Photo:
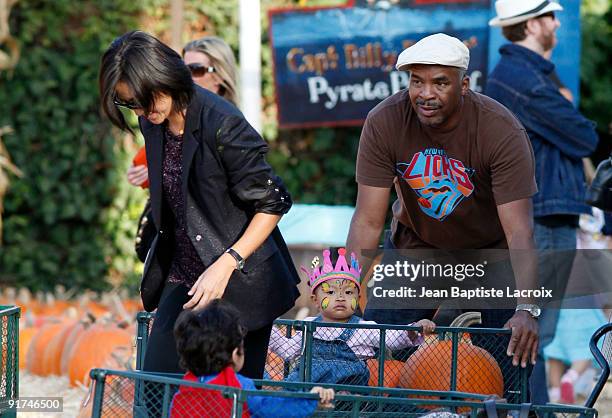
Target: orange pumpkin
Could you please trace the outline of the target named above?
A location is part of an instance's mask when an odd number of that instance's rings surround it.
[[[52,375],[61,375],[61,358],[64,346],[70,333],[78,324],[76,321],[72,321],[65,324],[63,328],[52,337],[44,351],[43,358],[42,376]]]
[[[84,309],[87,312],[94,316],[96,318],[102,317],[103,316],[109,312],[109,309],[100,303],[95,301],[88,301]]]
[[[405,388],[427,390],[450,391],[450,384],[452,349],[452,341],[447,340],[424,344],[411,355],[405,364],[405,368],[400,380],[400,386]],[[457,384],[456,390],[463,392],[503,396],[504,383],[501,369],[492,355],[482,348],[467,343],[459,342],[457,349]]]
[[[265,367],[265,370],[272,380],[279,381],[283,379],[284,375],[284,360],[280,356],[273,352],[269,351]]]
[[[24,328],[20,328],[19,333],[19,369],[26,369],[26,359],[29,347],[31,343],[33,338],[40,329],[36,327],[26,327]]]
[[[60,360],[60,375],[67,375],[70,361],[71,350],[80,337],[90,325],[82,322],[78,322],[71,330],[67,335],[66,340],[62,349]]]
[[[144,308],[142,307],[142,303],[140,299],[127,299],[122,301],[125,309],[128,313],[135,315],[138,312],[142,311]]]
[[[52,317],[59,317],[63,316],[68,308],[72,306],[70,302],[63,300],[53,300],[40,308],[39,314],[43,316]]]
[[[21,309],[21,316],[25,316],[26,312],[31,314],[36,315],[40,312],[41,308],[39,302],[35,300],[28,300],[27,302],[19,301],[17,301],[17,307],[18,305]]]
[[[384,371],[383,386],[386,387],[393,388],[398,387],[400,378],[404,372],[405,363],[397,360],[385,360],[384,365]],[[366,361],[370,375],[368,383],[369,386],[378,386],[379,363],[378,359],[370,359]]]
[[[92,368],[103,367],[108,358],[112,355],[114,350],[121,348],[131,349],[133,346],[133,338],[131,333],[114,325],[93,325],[79,337],[77,341],[72,348],[70,354],[70,360],[68,368],[68,373],[71,385],[76,386],[78,382],[87,385],[89,381],[89,372]]]
[[[43,362],[44,358],[44,351],[53,337],[62,330],[65,324],[62,322],[56,322],[54,323],[48,323],[40,328],[38,332],[35,334],[30,343],[26,357],[26,368],[31,374],[42,375],[44,372],[44,366]]]

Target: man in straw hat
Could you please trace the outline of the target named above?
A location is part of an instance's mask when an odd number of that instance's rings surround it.
[[[410,249],[427,248],[448,250],[494,248],[533,249],[531,206],[531,198],[536,192],[533,154],[526,132],[510,111],[494,100],[470,90],[468,76],[469,50],[461,40],[439,33],[424,38],[399,54],[396,69],[410,72],[409,87],[386,99],[369,112],[361,135],[356,170],[358,193],[355,213],[352,219],[347,247],[358,255],[363,249],[376,249],[385,223],[391,186],[395,187],[398,198],[393,207],[392,233],[384,248]],[[517,310],[491,311],[491,321],[483,316],[483,325],[512,327],[513,333],[506,352],[514,364],[525,367],[536,358],[539,308],[529,299],[521,299]],[[435,310],[397,309],[373,309],[371,302],[364,315],[368,319],[383,323],[407,324],[417,319],[434,316]]]
[[[545,280],[568,278],[572,267],[573,255],[572,249],[576,249],[578,220],[581,213],[590,213],[590,207],[584,203],[585,179],[582,158],[587,157],[595,150],[598,140],[594,124],[582,116],[561,93],[551,77],[554,70],[554,64],[547,59],[557,43],[556,30],[561,26],[554,13],[564,10],[558,3],[546,0],[500,0],[495,3],[497,16],[488,23],[492,26],[501,27],[504,37],[511,42],[500,47],[501,58],[488,79],[485,93],[509,108],[524,125],[535,152],[536,168],[536,180],[540,191],[533,197],[534,215],[534,237],[538,250],[557,250],[552,259],[542,264],[540,277]],[[540,353],[532,377],[532,392],[536,403],[546,403],[548,399],[542,350],[553,338],[559,310],[545,310],[540,321]]]

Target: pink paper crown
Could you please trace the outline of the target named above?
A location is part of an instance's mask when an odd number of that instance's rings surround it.
[[[339,256],[334,268],[332,263],[329,250],[324,250],[323,255],[324,259],[322,267],[320,265],[318,256],[313,259],[311,272],[302,265],[301,270],[305,272],[309,278],[309,283],[312,293],[321,283],[334,279],[343,279],[351,281],[360,289],[360,278],[361,269],[356,258],[354,253],[351,253],[350,267],[345,256],[346,252],[346,248],[341,248],[337,250]]]

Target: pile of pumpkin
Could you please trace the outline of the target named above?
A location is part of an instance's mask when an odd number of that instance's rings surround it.
[[[140,301],[126,297],[117,293],[110,293],[99,296],[87,292],[74,298],[59,286],[53,294],[38,294],[35,298],[25,289],[17,289],[8,288],[0,293],[0,305],[16,305],[21,307],[21,317],[19,327],[19,368],[37,376],[68,376],[71,386],[87,386],[89,382],[89,371],[93,368],[100,367],[118,369],[133,369],[135,360],[136,312],[143,310]]]

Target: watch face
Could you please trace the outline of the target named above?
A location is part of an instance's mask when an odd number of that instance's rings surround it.
[[[539,317],[541,313],[541,309],[537,306],[535,306],[530,309],[530,313],[535,317]]]

